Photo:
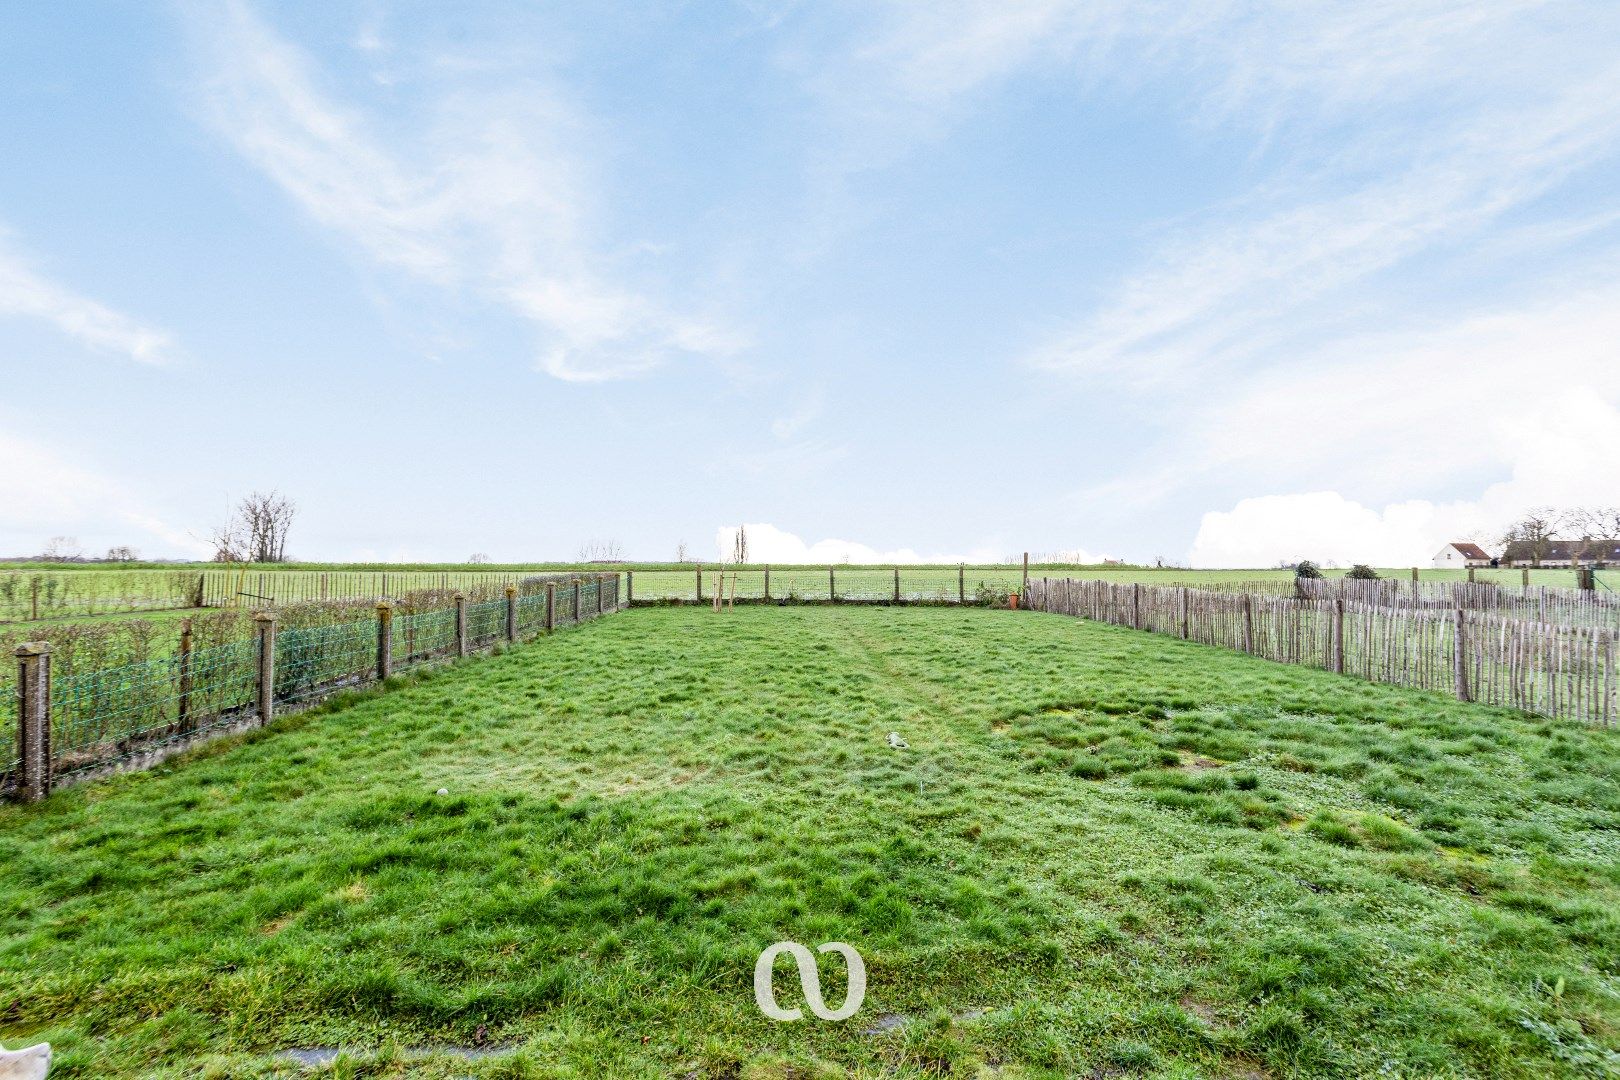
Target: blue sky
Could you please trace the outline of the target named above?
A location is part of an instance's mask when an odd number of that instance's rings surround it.
[[[1242,566],[1296,557],[1409,565],[1455,537],[1490,536],[1525,505],[1620,501],[1620,5],[1476,0],[1466,3],[772,3],[11,5],[0,8],[0,365],[0,554],[26,553],[65,533],[93,552],[125,542],[152,556],[188,556],[248,489],[280,488],[300,503],[292,553],[321,559],[571,558],[589,538],[613,539],[634,559],[716,554],[718,533],[749,522],[756,558],[1000,558],[1025,549]]]

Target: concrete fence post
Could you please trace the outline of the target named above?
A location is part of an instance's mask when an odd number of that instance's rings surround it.
[[[576,624],[582,621],[581,600],[581,583],[578,577],[571,578],[572,598],[571,621]]]
[[[273,719],[275,692],[275,657],[277,633],[276,629],[277,615],[272,612],[261,611],[254,615],[258,653],[258,659],[256,695],[259,726],[267,725]]]
[[[45,642],[22,643],[14,649],[18,665],[18,749],[21,768],[15,795],[22,802],[36,802],[46,797],[52,788],[52,758],[50,742],[50,673],[51,645]]]
[[[604,605],[607,575],[598,574],[597,578],[596,601],[596,616],[602,615],[605,609]]]
[[[545,630],[549,634],[555,631],[555,609],[556,587],[555,582],[548,582],[545,587],[546,592],[545,611]]]
[[[625,576],[625,597],[622,606],[627,608],[633,605],[633,571],[626,569]]]
[[[176,714],[177,731],[187,735],[195,729],[195,723],[191,715],[191,700],[193,689],[192,656],[193,646],[193,620],[188,617],[182,621],[182,625],[177,663],[178,684]]]
[[[467,602],[465,594],[460,591],[454,594],[455,610],[455,636],[456,656],[465,657],[469,655],[470,647],[467,631]]]
[[[392,624],[393,605],[385,600],[376,605],[378,629],[377,646],[376,677],[379,682],[384,681],[391,677],[393,665],[392,650]]]
[[[505,628],[507,642],[512,643],[517,641],[517,586],[508,583],[505,587],[506,609]]]
[[[1453,613],[1454,632],[1453,651],[1455,694],[1458,700],[1464,702],[1471,701],[1467,664],[1467,649],[1465,613],[1461,607],[1455,607]]]
[[[1335,599],[1331,625],[1331,671],[1343,675],[1345,671],[1344,623],[1345,611],[1345,600],[1341,597]]]

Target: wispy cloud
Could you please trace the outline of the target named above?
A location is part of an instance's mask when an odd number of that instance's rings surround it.
[[[1185,129],[1251,140],[1257,168],[1253,190],[1163,225],[1156,243],[1150,232],[1136,268],[1091,309],[1070,313],[1068,326],[1028,350],[1026,361],[1040,369],[1162,392],[1174,381],[1190,392],[1238,367],[1287,360],[1273,351],[1342,317],[1345,295],[1393,267],[1476,240],[1485,228],[1554,191],[1561,182],[1620,154],[1620,8],[1582,3],[1556,12],[1539,0],[1387,0],[1260,5],[1235,0],[1195,5],[1156,0],[948,0],[935,5],[889,4],[870,39],[816,82],[832,110],[848,117],[855,163],[877,162],[941,131],[1016,77],[1065,78],[1100,105],[1138,94],[1178,116]]]
[[[0,235],[0,317],[15,316],[37,319],[49,323],[66,336],[96,351],[122,355],[141,363],[158,364],[171,358],[173,345],[170,334],[139,322],[44,276],[19,254],[7,248]]]
[[[351,241],[370,258],[451,290],[470,289],[503,305],[539,330],[536,368],[562,380],[593,381],[631,376],[683,355],[729,356],[744,345],[743,337],[715,320],[674,312],[639,288],[616,279],[589,237],[593,215],[587,171],[572,148],[585,127],[550,88],[528,78],[495,94],[456,89],[433,103],[432,116],[415,135],[385,139],[363,111],[336,100],[309,56],[279,35],[245,3],[193,7],[189,20],[202,46],[206,76],[202,91],[206,115],[232,146],[288,193],[311,218]]]
[[[173,526],[132,493],[129,482],[72,462],[56,449],[0,430],[0,455],[9,465],[0,472],[0,503],[9,508],[0,526],[0,551],[7,555],[30,554],[40,551],[50,536],[74,533],[92,553],[117,543],[138,546],[151,555],[206,556],[209,547],[182,529]]]

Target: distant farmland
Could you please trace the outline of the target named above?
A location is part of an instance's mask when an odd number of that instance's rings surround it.
[[[0,621],[13,622],[130,612],[206,607],[262,607],[322,599],[378,599],[426,589],[461,589],[473,594],[492,594],[530,574],[566,572],[591,573],[632,571],[636,599],[695,599],[697,571],[705,570],[706,589],[711,589],[717,563],[611,564],[539,563],[473,567],[466,564],[248,564],[224,569],[216,564],[167,564],[161,565],[0,563]],[[841,564],[834,566],[771,566],[773,598],[827,599],[834,591],[843,599],[881,599],[892,593],[895,567]],[[1291,571],[1276,569],[1198,570],[1117,566],[1031,564],[1030,576],[1081,577],[1109,581],[1199,585],[1288,580]],[[960,587],[971,593],[978,586],[1005,591],[1020,587],[1023,567],[1004,563],[967,566],[915,565],[899,567],[904,599],[954,599]],[[763,596],[762,566],[746,565],[737,581],[739,599]],[[1572,570],[1530,570],[1530,584],[1569,587],[1575,584]],[[1521,569],[1478,570],[1477,580],[1508,585],[1523,582]],[[1462,580],[1465,571],[1420,569],[1425,581]],[[1379,570],[1383,576],[1410,578],[1410,567]],[[1326,570],[1328,577],[1341,575],[1343,570]]]

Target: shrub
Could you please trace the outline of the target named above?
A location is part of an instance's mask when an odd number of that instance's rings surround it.
[[[1355,564],[1348,572],[1346,576],[1351,579],[1360,580],[1378,580],[1379,576],[1375,570],[1366,564]]]
[[[1296,578],[1319,579],[1323,576],[1319,567],[1316,563],[1310,560],[1302,560],[1295,568]]]

